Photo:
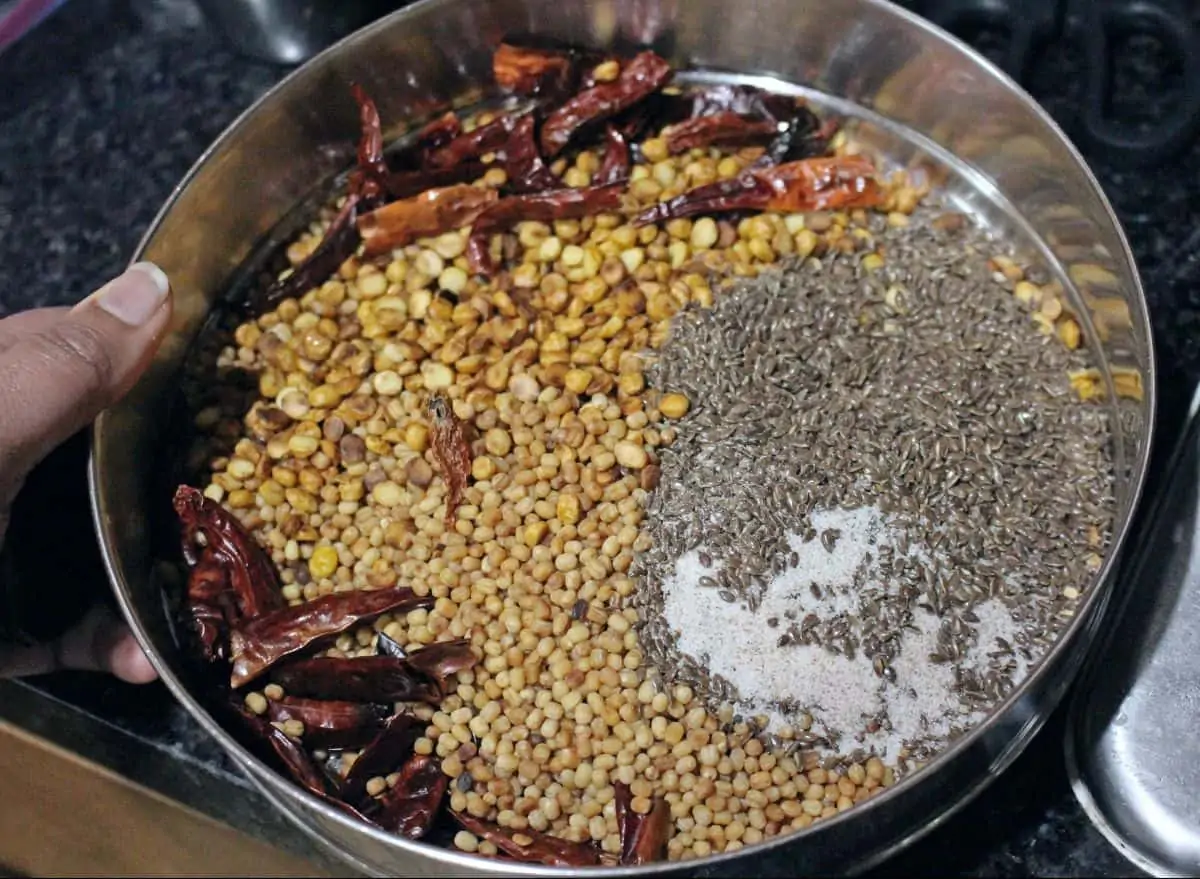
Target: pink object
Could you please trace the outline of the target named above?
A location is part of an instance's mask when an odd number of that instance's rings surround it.
[[[16,42],[66,1],[64,0],[18,0],[0,19],[0,52]]]

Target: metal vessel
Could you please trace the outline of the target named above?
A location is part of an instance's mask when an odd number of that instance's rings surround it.
[[[154,259],[175,284],[176,310],[171,333],[142,382],[95,424],[90,472],[94,516],[109,573],[124,613],[167,685],[279,809],[355,867],[377,875],[635,875],[678,871],[680,864],[565,870],[476,857],[395,837],[348,819],[257,760],[207,714],[172,631],[156,566],[155,530],[173,524],[168,498],[156,481],[156,456],[165,440],[166,410],[183,356],[215,301],[253,273],[258,253],[297,229],[330,180],[350,164],[358,119],[346,85],[357,80],[375,97],[384,120],[422,119],[447,106],[471,104],[489,79],[491,50],[506,34],[531,33],[597,47],[647,45],[704,79],[747,79],[796,89],[850,117],[856,136],[899,164],[933,171],[948,198],[1036,257],[1061,281],[1107,389],[1112,418],[1119,509],[1112,548],[1072,623],[1044,660],[986,722],[888,792],[807,830],[703,861],[706,875],[744,875],[757,853],[786,845],[797,874],[841,873],[870,866],[931,830],[1009,766],[1060,700],[1099,628],[1117,561],[1146,475],[1155,405],[1154,361],[1146,305],[1129,248],[1111,208],[1080,155],[1038,105],[992,64],[929,23],[881,0],[763,0],[737,10],[717,0],[424,0],[354,34],[304,65],[242,115],[197,163],[154,222],[132,259]],[[1114,402],[1113,369],[1135,372],[1145,390],[1143,399]]]

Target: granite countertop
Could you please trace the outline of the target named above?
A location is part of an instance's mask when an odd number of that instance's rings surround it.
[[[0,258],[0,314],[37,306],[71,304],[120,271],[161,204],[197,157],[241,111],[288,71],[237,56],[206,28],[191,0],[89,0],[70,4],[0,59]],[[28,681],[0,683],[0,716],[213,816],[300,854],[314,855],[311,844],[267,806],[161,685],[134,688],[92,675],[66,674]],[[958,876],[1126,876],[1136,872],[1092,827],[1070,793],[1062,764],[1060,711],[1008,772],[963,811],[872,875],[932,873]],[[1200,369],[1200,168],[1200,144],[1187,155],[1145,172],[1120,171],[1090,157],[1128,232],[1149,296],[1160,354],[1161,400],[1159,459],[1177,432]],[[79,478],[64,488],[53,537],[42,538],[47,547],[72,542],[72,581],[85,596],[105,594]],[[1028,87],[1070,132],[1079,80],[1076,53],[1063,45],[1038,64]],[[1117,75],[1137,83],[1157,61],[1151,49],[1136,49]],[[787,847],[755,863],[760,875],[794,876]],[[57,474],[83,476],[79,444],[61,452]]]

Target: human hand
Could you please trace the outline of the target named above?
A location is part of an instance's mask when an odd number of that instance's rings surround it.
[[[87,425],[103,410],[127,392],[148,365],[168,325],[171,310],[168,278],[157,266],[140,262],[72,308],[49,308],[19,313],[0,321],[0,547],[4,541],[13,502],[32,469],[56,447]],[[52,643],[23,646],[0,645],[0,677],[25,676],[62,668],[107,671],[130,683],[152,681],[157,675],[127,628],[110,609],[98,604],[77,626]]]

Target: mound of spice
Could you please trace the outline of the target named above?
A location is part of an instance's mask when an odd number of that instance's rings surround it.
[[[645,528],[654,546],[638,559],[644,649],[666,679],[686,681],[712,705],[754,717],[782,742],[834,754],[873,753],[892,762],[927,757],[1006,696],[1055,639],[1098,566],[1114,509],[1111,454],[1105,412],[1072,396],[1067,373],[1085,361],[1037,328],[988,266],[989,244],[976,231],[938,231],[925,208],[904,228],[877,227],[887,264],[873,269],[836,252],[761,275],[718,297],[713,308],[680,314],[647,372],[651,384],[689,397],[692,411],[678,423],[679,440],[662,453],[660,483],[648,506]]]

